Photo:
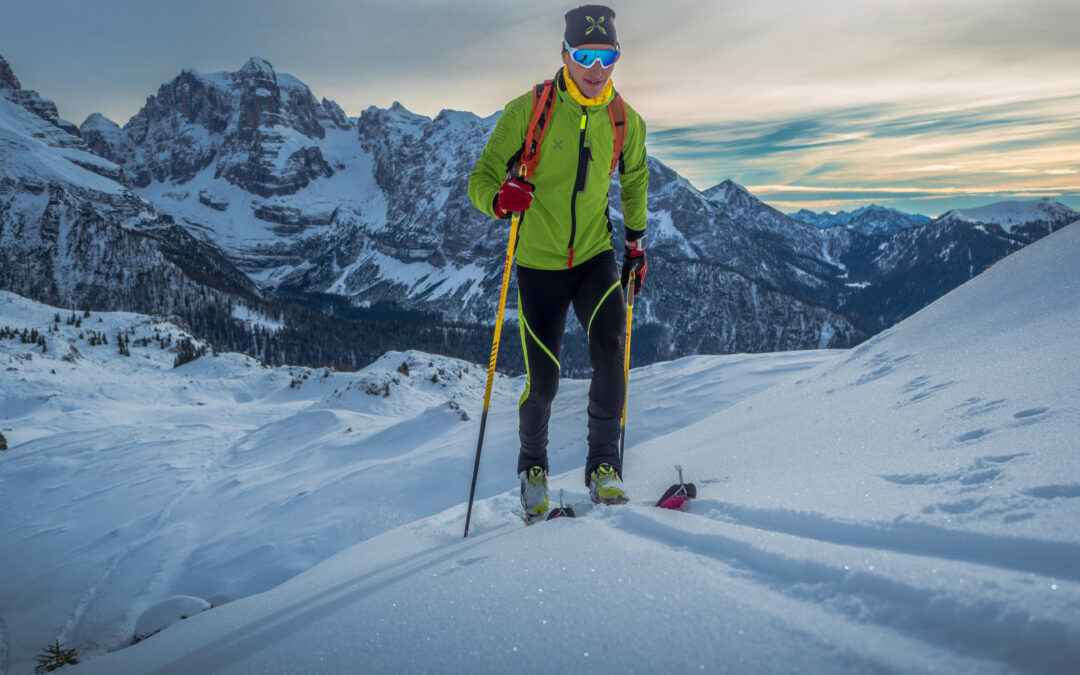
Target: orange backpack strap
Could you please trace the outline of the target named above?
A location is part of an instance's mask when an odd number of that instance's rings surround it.
[[[532,174],[539,160],[539,149],[551,119],[553,106],[555,98],[555,86],[553,80],[548,80],[543,83],[535,85],[533,89],[533,109],[520,157],[511,170],[514,176],[526,178]]]
[[[621,173],[623,173],[622,150],[624,145],[626,132],[626,108],[625,103],[621,95],[616,92],[614,98],[608,106],[608,110],[614,134],[614,150],[610,174],[613,175],[617,164]]]

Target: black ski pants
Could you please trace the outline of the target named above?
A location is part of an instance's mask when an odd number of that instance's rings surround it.
[[[559,361],[568,309],[571,305],[588,339],[590,361],[593,371],[588,400],[588,454],[586,462],[586,485],[593,469],[602,463],[610,463],[622,474],[619,456],[620,424],[625,392],[624,354],[625,301],[614,253],[608,250],[573,268],[562,270],[541,270],[517,266],[519,323],[527,373],[526,386],[519,403],[519,430],[520,446],[518,473],[537,464],[547,469],[548,425],[552,402],[558,390],[560,369]]]

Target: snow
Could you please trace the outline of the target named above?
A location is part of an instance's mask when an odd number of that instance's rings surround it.
[[[211,608],[211,604],[203,599],[190,596],[178,595],[166,599],[142,613],[136,623],[133,636],[138,640],[143,640],[177,622]]]
[[[474,262],[464,266],[449,264],[438,266],[422,260],[407,262],[370,248],[365,248],[358,255],[355,261],[342,269],[327,292],[341,294],[346,293],[351,276],[358,270],[371,267],[379,270],[379,277],[373,284],[383,284],[387,278],[405,286],[404,295],[409,298],[423,296],[431,300],[450,296],[462,289],[466,289],[462,297],[463,305],[483,293],[482,283],[490,272],[480,264]],[[414,254],[426,257],[430,252],[418,249]],[[355,292],[361,296],[367,289],[362,287]]]
[[[13,517],[0,523],[0,533],[21,555],[0,557],[0,605],[11,632],[13,664],[31,663],[43,640],[58,636],[88,655],[129,644],[139,615],[174,594],[234,600],[267,591],[352,544],[458,505],[471,472],[487,370],[461,361],[413,352],[388,354],[358,374],[294,368],[264,368],[246,357],[222,353],[172,369],[175,352],[134,344],[139,337],[169,334],[174,346],[184,334],[162,318],[123,313],[94,313],[79,327],[65,325],[71,311],[39,305],[9,293],[0,293],[0,326],[45,329],[59,310],[61,333],[48,335],[47,353],[14,340],[0,340],[0,426],[12,449],[0,455],[0,508]],[[758,356],[703,357],[636,370],[640,387],[663,393],[645,409],[633,407],[635,436],[642,441],[694,420],[703,405],[715,411],[796,372],[822,363],[829,351]],[[499,376],[495,381],[478,495],[482,500],[506,491],[506,476],[514,474],[517,400],[524,382]],[[587,381],[565,380],[553,415],[551,466],[561,474],[580,466]],[[130,358],[118,355],[114,335],[134,327]],[[93,330],[107,334],[110,344],[92,347],[77,336]],[[684,378],[697,378],[679,394],[691,405],[672,405],[676,384]],[[71,549],[80,552],[49,565],[39,564]]]
[[[281,242],[284,236],[275,231],[279,224],[258,219],[252,216],[256,209],[271,207],[297,208],[305,218],[324,219],[338,208],[338,219],[347,223],[349,219],[369,228],[382,227],[386,220],[386,199],[375,182],[371,155],[363,151],[355,136],[355,132],[328,128],[324,139],[309,139],[290,129],[278,127],[285,141],[276,161],[285,162],[290,154],[307,146],[318,145],[327,163],[337,168],[333,176],[313,181],[298,195],[261,198],[227,182],[215,179],[215,166],[211,164],[186,183],[178,186],[168,182],[154,182],[134,192],[154,204],[156,210],[205,232],[230,253],[242,259],[257,259],[261,251]],[[327,226],[311,225],[285,239],[306,239],[325,234]],[[269,267],[252,276],[258,280],[279,278],[293,268]],[[220,211],[200,202],[199,193],[203,192],[218,204],[228,204],[224,211]],[[268,262],[274,259],[272,250],[267,254]]]
[[[0,178],[9,177],[16,181],[29,178],[44,182],[55,181],[81,188],[107,194],[121,194],[127,191],[123,185],[84,168],[75,163],[102,167],[119,172],[119,167],[91,153],[74,148],[53,147],[37,137],[35,132],[48,124],[32,113],[5,98],[0,96],[0,174]]]
[[[674,224],[671,214],[665,210],[655,212],[649,211],[648,233],[652,244],[670,247],[673,253],[677,253],[691,259],[699,257],[692,245]]]
[[[112,347],[87,348],[73,364],[59,347],[25,361],[26,345],[0,340],[2,391],[3,427],[12,449],[0,455],[2,535],[21,554],[0,558],[0,592],[14,663],[28,669],[33,653],[57,634],[85,657],[73,673],[440,672],[843,672],[1058,673],[1071,671],[1080,654],[1080,466],[1076,459],[1080,390],[1074,347],[1080,342],[1080,227],[1077,222],[1016,253],[917,314],[851,351],[689,358],[633,370],[630,377],[625,474],[631,505],[582,509],[580,517],[525,528],[515,516],[516,399],[524,383],[496,377],[470,536],[461,538],[484,380],[481,367],[415,352],[390,353],[359,374],[263,368],[237,355],[208,356],[175,370],[161,350],[120,358]],[[552,414],[551,486],[581,502],[586,381],[563,380]],[[119,652],[141,612],[175,595],[232,599]],[[700,492],[687,513],[664,512],[649,505],[674,480],[677,461]],[[0,294],[0,325],[45,325],[55,310]],[[146,316],[107,314],[104,325],[150,331]]]
[[[250,325],[258,325],[271,332],[276,332],[284,329],[284,322],[276,319],[271,319],[245,306],[238,305],[233,308],[233,317],[245,322]]]

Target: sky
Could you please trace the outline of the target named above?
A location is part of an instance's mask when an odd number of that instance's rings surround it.
[[[999,200],[1051,197],[1080,210],[1080,2],[1069,0],[761,0],[757,2],[621,0],[613,3],[623,55],[614,72],[616,87],[649,124],[649,151],[703,190],[730,177],[782,211],[850,209],[875,203],[929,215]],[[506,0],[365,2],[361,0],[190,0],[184,3],[156,0],[4,0],[0,15],[0,50],[24,85],[57,102],[62,116],[78,124],[95,111],[123,125],[160,86],[187,67],[203,72],[236,71],[253,55],[306,82],[316,96],[337,100],[350,116],[398,101],[413,111],[431,116],[446,108],[490,115],[529,86],[555,73],[565,12],[579,3]]]

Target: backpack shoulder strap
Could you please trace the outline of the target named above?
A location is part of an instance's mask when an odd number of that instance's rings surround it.
[[[532,174],[539,160],[539,149],[551,119],[556,87],[554,80],[548,80],[533,87],[533,106],[532,115],[527,129],[524,144],[519,159],[511,170],[514,175],[526,178]]]
[[[608,106],[609,115],[611,120],[614,136],[614,150],[610,174],[613,175],[617,164],[621,173],[624,172],[622,157],[622,150],[624,145],[626,132],[626,108],[625,103],[621,95],[615,92],[615,96]]]

